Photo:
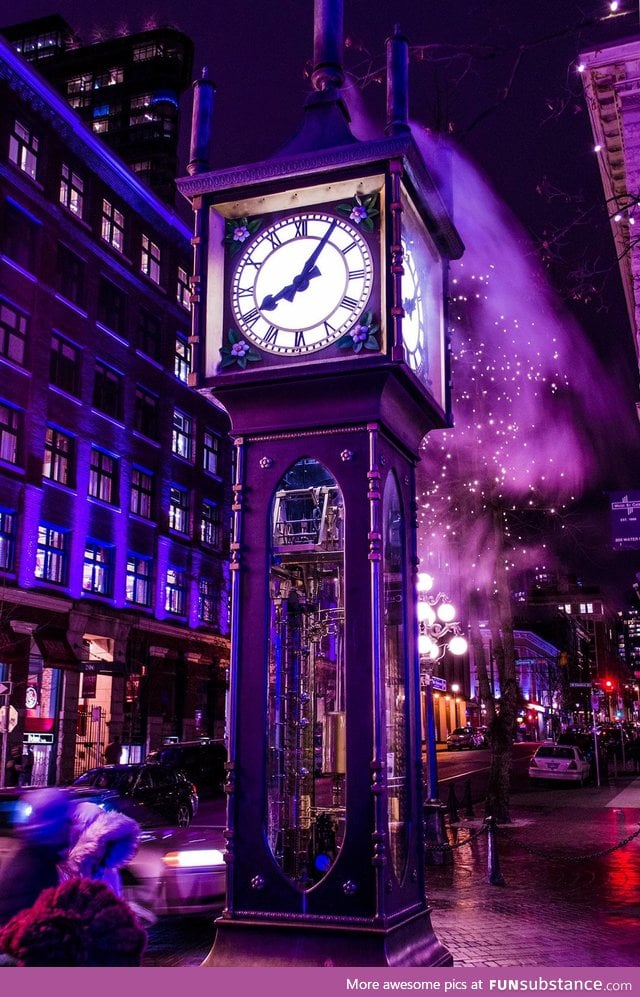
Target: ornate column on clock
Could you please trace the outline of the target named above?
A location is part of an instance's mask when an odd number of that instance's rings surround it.
[[[338,0],[317,0],[313,84],[301,129],[287,146],[264,163],[218,171],[197,168],[178,185],[196,208],[196,283],[200,310],[192,338],[200,358],[195,384],[229,412],[236,451],[231,559],[232,611],[227,833],[227,896],[207,965],[447,965],[452,958],[434,935],[425,891],[416,600],[415,468],[422,439],[429,430],[449,425],[449,391],[444,309],[447,261],[463,249],[436,187],[408,129],[406,110],[406,41],[397,33],[388,45],[397,85],[388,102],[393,111],[387,135],[372,141],[355,140],[341,96],[342,9]],[[205,128],[196,83],[194,126]]]

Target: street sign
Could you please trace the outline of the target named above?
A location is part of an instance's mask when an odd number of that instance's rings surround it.
[[[439,691],[446,692],[447,688],[447,683],[446,679],[435,676],[431,676],[431,684],[433,689]]]
[[[5,706],[0,709],[0,733],[6,734],[12,732],[16,726],[18,721],[18,713],[14,706]]]
[[[9,695],[12,690],[12,682],[0,682],[0,696]]]
[[[569,685],[572,688],[592,688],[592,682],[570,682]]]

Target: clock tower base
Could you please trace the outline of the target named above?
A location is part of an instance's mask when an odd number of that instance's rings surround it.
[[[217,932],[213,948],[202,965],[209,968],[234,967],[368,967],[400,967],[453,966],[453,959],[449,951],[435,936],[428,911],[422,911],[390,928],[311,923],[303,924],[285,920],[271,921],[221,918],[216,921]]]

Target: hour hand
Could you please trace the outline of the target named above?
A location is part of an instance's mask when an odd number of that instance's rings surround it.
[[[274,295],[266,295],[259,307],[261,311],[269,311],[275,309],[279,301],[283,299],[291,302],[299,291],[304,291],[308,286],[310,280],[314,277],[319,276],[321,272],[317,266],[312,266],[308,273],[304,268],[302,272],[294,277],[292,283],[284,287]]]

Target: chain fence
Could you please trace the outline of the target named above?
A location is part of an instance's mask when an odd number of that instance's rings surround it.
[[[495,818],[489,816],[484,818],[480,826],[475,830],[465,828],[469,833],[458,839],[459,821],[455,797],[452,791],[448,806],[449,818],[448,835],[443,825],[442,832],[446,840],[439,838],[425,837],[425,851],[430,852],[449,852],[468,845],[486,833],[488,841],[488,882],[497,885],[505,885],[500,872],[497,845],[498,839],[502,839],[514,848],[519,849],[537,858],[550,861],[574,864],[592,861],[601,858],[627,846],[631,842],[640,837],[640,826],[612,845],[587,852],[575,854],[535,846],[519,839],[510,828],[498,824]],[[472,817],[472,808],[469,798],[467,816]],[[449,840],[453,833],[454,841]]]

